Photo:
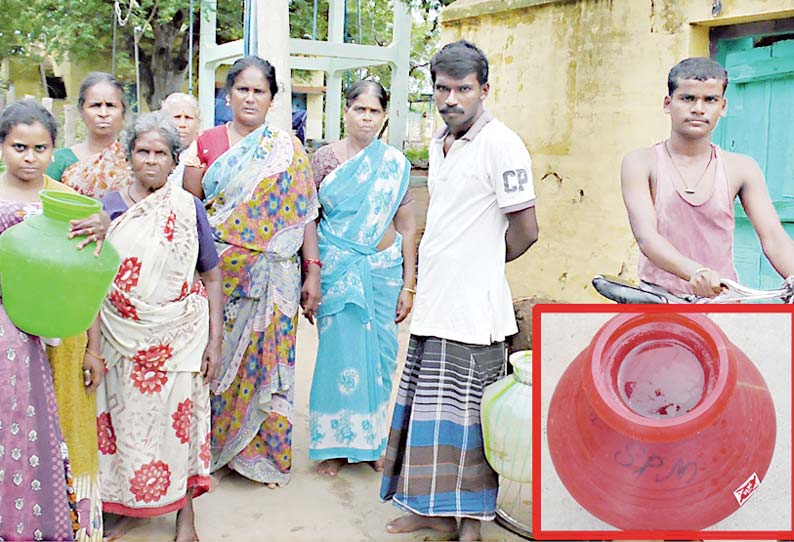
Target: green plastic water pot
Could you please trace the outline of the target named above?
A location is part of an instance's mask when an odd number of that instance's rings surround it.
[[[69,239],[70,220],[85,218],[102,210],[101,202],[82,195],[44,189],[40,194],[43,212],[9,228],[0,235],[0,278],[3,305],[9,317],[18,328],[30,334],[47,337],[70,337],[85,331],[95,318],[119,267],[119,256],[113,247],[106,242],[99,257],[94,255],[95,246],[89,245],[80,251],[76,248],[82,238]]]

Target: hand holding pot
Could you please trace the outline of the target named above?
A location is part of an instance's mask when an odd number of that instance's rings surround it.
[[[97,256],[101,253],[102,248],[110,223],[110,219],[105,210],[85,218],[72,220],[70,222],[71,227],[68,238],[70,239],[81,236],[87,237],[77,245],[77,249],[81,250],[90,243],[95,242],[97,246],[94,255]]]

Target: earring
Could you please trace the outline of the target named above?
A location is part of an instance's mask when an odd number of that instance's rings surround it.
[[[230,106],[230,98],[227,94],[225,101],[225,103],[227,107]]]

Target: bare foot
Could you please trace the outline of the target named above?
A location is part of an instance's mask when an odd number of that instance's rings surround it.
[[[187,495],[185,506],[178,511],[176,521],[176,533],[175,542],[198,542],[199,539],[195,527],[195,516],[192,501],[192,490]]]
[[[209,492],[215,491],[219,485],[222,479],[231,474],[232,471],[228,466],[224,466],[211,474]]]
[[[373,461],[369,461],[367,462],[372,468],[375,472],[383,472],[385,463],[385,459],[382,455],[378,460]]]
[[[272,490],[277,489],[282,487],[283,486],[279,483],[275,482],[270,482],[272,483],[267,483],[266,486],[267,488]]]
[[[462,518],[461,520],[459,532],[459,541],[464,542],[472,542],[481,540],[481,522],[478,520],[467,518]]]
[[[112,526],[106,530],[103,539],[106,542],[111,542],[119,539],[124,536],[127,532],[148,523],[148,519],[144,518],[139,518],[124,516],[109,515],[111,518],[115,517],[117,521],[113,522],[111,521]]]
[[[316,467],[316,471],[321,475],[331,477],[336,477],[341,468],[347,464],[347,460],[343,458],[331,458],[320,462]]]
[[[415,514],[409,514],[391,521],[386,526],[386,531],[392,534],[412,532],[423,529],[432,529],[439,532],[447,534],[455,533],[457,529],[457,524],[455,518],[438,517],[422,516]]]

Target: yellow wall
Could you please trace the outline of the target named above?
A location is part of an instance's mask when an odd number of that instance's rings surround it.
[[[78,97],[80,84],[89,73],[95,71],[104,71],[110,73],[112,68],[111,60],[103,55],[97,56],[91,63],[77,62],[64,62],[60,64],[54,64],[53,69],[54,74],[63,79],[67,94],[67,102],[76,105]]]
[[[485,106],[521,136],[532,156],[541,240],[524,257],[508,265],[508,275],[514,297],[536,296],[571,302],[593,302],[601,299],[589,284],[593,274],[606,273],[636,277],[637,247],[630,231],[619,188],[619,172],[622,155],[635,148],[652,145],[669,135],[669,122],[662,109],[667,73],[674,64],[690,55],[708,56],[708,26],[794,16],[794,0],[723,0],[724,9],[718,18],[712,17],[710,0],[585,0],[563,1],[535,0],[459,0],[442,12],[442,44],[462,38],[476,42],[489,58],[491,91]]]
[[[21,98],[25,95],[30,95],[39,98],[46,96],[45,90],[41,76],[39,64],[26,58],[10,58],[4,60],[3,73],[5,78],[14,85],[16,97]],[[67,92],[67,102],[76,104],[80,85],[85,76],[92,71],[110,71],[110,61],[105,62],[101,61],[93,62],[89,65],[82,63],[72,63],[65,61],[61,63],[52,62],[54,75],[62,78]]]
[[[20,99],[28,95],[38,98],[45,96],[43,84],[38,64],[34,62],[29,62],[22,59],[14,58],[9,58],[4,61],[5,68],[4,71],[4,76],[10,84],[13,84],[16,98]]]

